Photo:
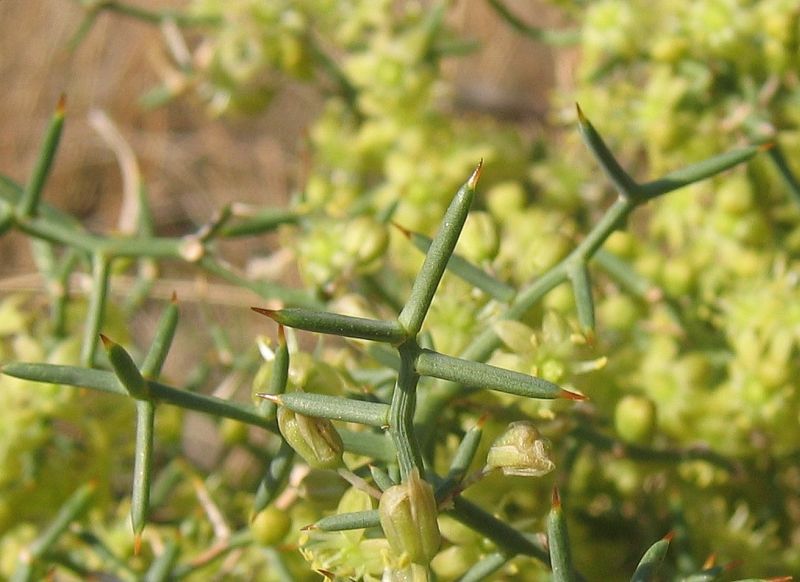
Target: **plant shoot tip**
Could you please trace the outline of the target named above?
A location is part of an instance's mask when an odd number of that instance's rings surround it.
[[[274,315],[275,315],[277,311],[273,309],[269,309],[256,307],[251,307],[251,311],[252,310],[257,313],[261,314],[274,319]]]
[[[561,510],[561,501],[560,494],[558,488],[554,486],[552,492],[552,496],[551,500],[552,508],[556,510]]]
[[[562,388],[558,396],[561,398],[578,401],[589,400],[588,396],[574,392],[569,391]]]
[[[467,183],[469,188],[474,189],[476,186],[482,172],[483,164],[483,159],[481,158],[477,166],[470,177]]]
[[[670,544],[675,537],[676,533],[674,530],[673,530],[664,535],[662,539]]]
[[[66,93],[61,93],[57,102],[55,111],[56,115],[60,115],[63,116],[65,112],[66,108],[66,102],[67,100]]]
[[[114,344],[114,342],[104,334],[100,333],[99,336],[103,344],[103,345],[106,349],[110,349]]]
[[[274,394],[266,393],[257,393],[256,396],[260,398],[264,399],[276,404],[283,404],[279,396]]]
[[[580,106],[576,101],[575,105],[578,118],[579,122],[583,125],[585,125],[589,123]]]
[[[142,539],[141,533],[137,533],[134,538],[134,554],[135,556],[139,556],[141,551]]]

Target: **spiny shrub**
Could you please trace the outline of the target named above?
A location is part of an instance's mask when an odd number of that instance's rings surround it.
[[[0,303],[0,395],[6,415],[0,457],[0,573],[14,580],[79,579],[96,574],[122,580],[208,579],[521,580],[710,580],[800,572],[798,357],[800,326],[797,253],[800,186],[791,169],[797,156],[799,10],[790,0],[558,3],[576,28],[554,32],[531,27],[499,0],[487,2],[512,29],[537,41],[577,44],[582,57],[575,91],[553,95],[555,123],[545,143],[530,143],[516,128],[485,115],[460,116],[447,104],[451,91],[441,62],[477,48],[447,28],[449,3],[193,0],[181,11],[150,11],[117,2],[85,1],[84,35],[98,14],[108,11],[184,28],[193,48],[175,52],[175,69],[144,100],[151,106],[173,99],[193,99],[214,115],[258,114],[286,81],[309,83],[325,102],[308,133],[309,165],[288,208],[225,207],[194,231],[173,239],[155,233],[144,184],[137,184],[136,227],[123,235],[92,233],[42,198],[67,111],[62,99],[46,132],[38,161],[26,181],[0,179],[0,232],[22,231],[46,285],[47,309],[35,297],[7,296]],[[160,380],[179,321],[179,297],[166,305],[149,347],[136,349],[125,331],[142,308],[162,264],[181,262],[263,299],[254,309],[276,341],[261,339],[219,363],[216,375],[253,384],[246,400],[207,395],[202,375]],[[304,287],[246,274],[225,260],[220,242],[277,230],[280,247],[291,251]],[[206,470],[180,452],[181,410],[215,416],[226,453],[249,452],[250,472],[233,479],[224,463]],[[121,272],[136,280],[120,306],[108,299]],[[68,281],[77,272],[92,280],[87,299],[72,295]],[[208,331],[227,354],[231,344],[223,328]],[[293,330],[319,339],[310,351]],[[598,124],[570,105],[577,98]]]

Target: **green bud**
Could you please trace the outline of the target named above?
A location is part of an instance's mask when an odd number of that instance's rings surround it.
[[[639,317],[639,310],[635,301],[628,296],[619,294],[610,296],[606,298],[600,303],[598,311],[599,317],[605,327],[612,330],[622,332],[633,329]]]
[[[431,485],[420,478],[418,470],[414,468],[405,482],[387,489],[380,498],[379,509],[381,526],[392,549],[397,552],[406,554],[411,561],[426,566],[437,553],[442,541],[437,520],[437,507]]]
[[[505,475],[528,476],[542,476],[550,472],[555,468],[555,464],[550,457],[550,442],[541,436],[537,428],[529,421],[511,422],[505,432],[493,442],[487,456],[487,469],[500,468]]]
[[[638,444],[648,444],[652,439],[656,426],[656,406],[654,402],[645,396],[629,395],[623,398],[617,403],[614,420],[617,433],[622,439],[628,442]]]
[[[289,531],[291,527],[292,520],[288,513],[280,509],[273,505],[270,505],[255,516],[250,525],[250,531],[254,541],[259,545],[270,546],[280,543]]]
[[[434,572],[440,579],[447,580],[455,580],[460,578],[477,562],[480,557],[478,548],[460,546],[454,545],[437,554],[431,563],[431,567]]]
[[[342,462],[343,444],[341,438],[330,420],[305,416],[282,407],[278,409],[277,416],[280,431],[287,443],[311,466],[317,468],[335,468]]]

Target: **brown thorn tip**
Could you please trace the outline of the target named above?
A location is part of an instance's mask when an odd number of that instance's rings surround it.
[[[662,539],[670,544],[674,538],[676,534],[675,531],[669,531]]]
[[[110,349],[114,344],[114,342],[109,338],[103,334],[101,333],[99,336],[103,344],[106,349]]]
[[[177,294],[176,291],[173,290],[171,297],[171,303],[176,304],[177,304],[178,300]]]
[[[476,423],[476,428],[481,429],[482,429],[485,424],[490,416],[488,412],[481,415],[481,416]]]
[[[776,147],[776,143],[774,142],[768,142],[758,146],[758,151],[763,152],[771,150]]]
[[[558,397],[571,400],[580,401],[588,400],[588,397],[582,394],[571,392],[565,389],[561,389],[558,395]]]
[[[476,187],[477,183],[480,178],[482,171],[483,163],[483,159],[481,158],[477,166],[470,177],[467,184],[469,188],[473,189]]]
[[[318,529],[316,525],[317,524],[310,524],[300,528],[300,531],[311,531],[316,530]]]
[[[285,328],[282,324],[278,324],[278,339],[281,346],[285,346],[286,344],[286,337]]]
[[[264,399],[276,404],[281,404],[282,402],[279,396],[277,395],[266,393],[257,393],[256,396],[260,398]]]
[[[251,307],[251,310],[258,313],[274,319],[274,315],[276,314],[276,310],[255,307]]]
[[[582,124],[586,124],[589,122],[588,121],[581,108],[579,104],[577,102],[575,103],[577,115],[580,123]]]
[[[66,94],[62,93],[59,98],[56,107],[56,111],[55,109],[57,115],[64,115],[66,108]]]
[[[552,496],[552,507],[557,510],[561,509],[561,501],[559,491],[557,487],[553,487]]]
[[[141,533],[137,533],[135,536],[134,541],[134,553],[135,557],[140,555],[142,540]]]
[[[411,239],[412,232],[398,223],[394,221],[391,221],[391,224],[397,229],[407,238]]]

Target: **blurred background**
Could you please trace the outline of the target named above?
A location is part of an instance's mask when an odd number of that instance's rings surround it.
[[[307,125],[319,111],[320,100],[311,87],[288,81],[265,112],[248,118],[210,118],[201,106],[180,98],[161,108],[146,109],[139,99],[157,84],[166,60],[163,35],[157,27],[120,14],[103,13],[81,43],[73,48],[72,41],[81,25],[84,10],[78,2],[68,0],[0,1],[0,71],[5,87],[0,102],[0,113],[4,126],[0,141],[0,172],[23,182],[34,163],[45,125],[61,92],[67,95],[67,123],[61,148],[45,194],[49,202],[80,217],[91,228],[107,228],[115,223],[121,200],[120,172],[113,153],[87,121],[90,110],[104,110],[133,148],[149,190],[159,232],[166,235],[183,233],[208,220],[215,209],[232,200],[262,204],[287,200],[302,157],[302,141]],[[538,131],[547,115],[547,96],[554,84],[571,82],[571,58],[561,50],[557,63],[550,48],[518,35],[482,1],[464,0],[450,14],[453,28],[480,42],[483,48],[472,57],[455,59],[447,72],[457,92],[453,102],[467,113],[478,109],[517,123],[525,131]],[[16,237],[4,237],[0,242],[4,260],[0,267],[0,290],[9,290],[8,277],[26,274],[29,260]],[[536,2],[518,0],[507,5],[532,24],[558,24],[555,11]],[[186,6],[180,1],[152,1],[128,3],[158,9]]]

